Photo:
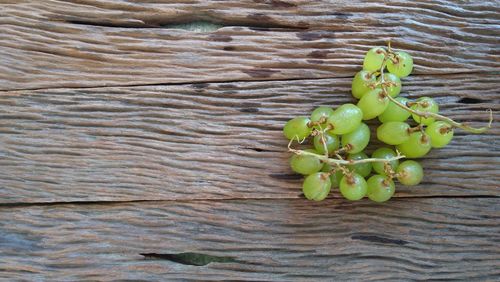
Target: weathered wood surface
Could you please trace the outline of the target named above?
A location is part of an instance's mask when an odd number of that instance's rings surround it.
[[[310,113],[313,107],[320,105],[336,106],[350,101],[349,91],[350,79],[336,79],[271,82],[195,84],[190,85],[23,91],[4,92],[0,98],[0,150],[2,154],[0,176],[0,202],[42,202],[165,199],[261,198],[295,198],[300,196],[301,180],[291,173],[287,160],[291,154],[286,151],[287,142],[280,132],[284,122],[291,117]],[[426,181],[417,187],[399,187],[397,196],[466,195],[500,195],[498,191],[500,158],[498,139],[500,132],[497,126],[484,135],[471,135],[458,131],[451,145],[443,149],[433,151],[423,162],[426,172]],[[484,75],[478,78],[470,75],[451,75],[446,77],[418,76],[405,81],[404,91],[409,97],[432,96],[441,104],[443,113],[458,119],[485,123],[488,116],[484,109],[490,107],[498,114],[500,107],[497,86],[497,75]]]
[[[237,1],[138,1],[96,0],[64,1],[0,0],[0,280],[14,281],[137,280],[151,281],[196,280],[344,281],[391,280],[449,280],[494,281],[500,278],[499,170],[500,160],[498,123],[485,135],[469,135],[459,131],[450,146],[433,152],[423,162],[427,174],[424,183],[412,188],[398,187],[396,198],[383,206],[365,201],[353,203],[331,198],[319,204],[306,201],[300,197],[300,180],[288,169],[286,143],[281,134],[282,124],[293,116],[308,114],[317,105],[335,106],[350,101],[349,84],[367,49],[392,38],[395,46],[408,51],[415,57],[415,75],[404,81],[404,95],[409,97],[432,96],[439,101],[443,114],[479,125],[487,120],[485,109],[492,108],[498,122],[500,106],[498,75],[500,71],[500,3],[496,1],[302,1],[269,0]],[[179,257],[167,256],[170,260],[146,259],[140,253],[173,254],[189,252],[232,258],[232,262],[215,262],[201,267],[178,263]],[[197,22],[214,23],[201,33],[179,29],[179,24]]]
[[[20,207],[0,207],[2,259],[0,263],[0,278],[27,278],[32,281],[42,279],[53,281],[98,280],[161,281],[179,279],[194,279],[199,280],[320,281],[443,280],[496,281],[500,275],[500,211],[497,198],[464,199],[397,199],[382,205],[366,201],[350,203],[340,200],[327,200],[318,204],[299,200],[259,200],[166,202],[105,205],[68,205]],[[145,259],[140,253],[178,253],[193,252],[233,258],[233,262],[209,264],[205,266],[186,265],[166,260]]]
[[[351,76],[360,64],[362,55],[369,48],[382,43],[392,37],[396,45],[408,51],[416,58],[415,74],[439,74],[496,71],[499,67],[500,6],[498,1],[475,1],[471,2],[443,1],[388,1],[383,4],[378,1],[290,1],[274,0],[236,1],[165,1],[153,4],[149,1],[36,1],[3,1],[0,10],[0,90],[29,89],[52,87],[115,86],[208,81],[252,80]],[[171,28],[173,24],[193,21],[214,22],[223,26],[214,32],[197,33]]]

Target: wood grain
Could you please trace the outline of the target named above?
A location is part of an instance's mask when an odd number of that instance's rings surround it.
[[[194,199],[261,198],[298,198],[301,193],[301,180],[288,167],[287,141],[282,137],[281,129],[286,120],[296,116],[309,114],[316,105],[329,105],[335,107],[350,101],[350,78],[271,82],[252,82],[84,89],[71,89],[5,92],[0,97],[0,203],[29,202],[106,201]],[[451,145],[443,149],[435,150],[422,162],[427,176],[421,185],[414,187],[399,186],[397,196],[428,196],[499,195],[500,173],[499,129],[496,122],[487,134],[473,135],[458,131]],[[449,75],[445,77],[417,76],[404,81],[403,93],[408,97],[432,96],[441,104],[442,114],[478,125],[487,121],[485,109],[492,108],[498,121],[500,106],[497,88],[497,75]],[[370,150],[381,145],[375,141]]]
[[[114,281],[118,280],[151,281],[199,280],[318,281],[445,280],[496,281],[500,274],[500,212],[497,198],[474,199],[396,199],[385,205],[363,202],[349,203],[339,200],[329,200],[319,203],[313,203],[302,200],[251,200],[141,203],[114,205],[64,205],[14,208],[5,206],[0,209],[2,259],[0,263],[0,278],[8,280],[35,280],[66,281],[85,280]],[[166,260],[145,259],[139,253],[178,253],[193,252],[233,258],[235,262],[223,263],[211,263],[205,266],[186,265]]]
[[[330,1],[286,1],[282,0],[226,1],[161,1],[157,3],[146,1],[85,0],[81,1],[3,1],[0,11],[0,25],[3,35],[0,39],[0,90],[29,89],[63,87],[87,87],[244,80],[273,80],[297,78],[350,77],[359,66],[365,51],[376,45],[384,44],[387,39],[392,38],[395,46],[410,52],[415,58],[415,74],[437,74],[490,72],[499,70],[500,5],[495,1],[390,1],[383,4],[378,1]],[[214,32],[196,33],[176,28],[179,23],[189,23],[194,21],[203,21],[224,26]]]
[[[390,204],[375,204],[365,200],[353,203],[340,199],[336,189],[325,202],[313,203],[300,197],[301,180],[289,170],[281,128],[290,117],[309,114],[315,106],[350,103],[350,81],[366,50],[392,38],[395,47],[411,52],[415,60],[415,75],[404,81],[404,95],[411,98],[430,95],[440,103],[443,114],[479,125],[487,120],[485,109],[492,108],[498,122],[500,106],[497,77],[500,70],[500,7],[498,1],[308,1],[304,0],[202,1],[195,0],[161,1],[74,0],[70,1],[3,0],[0,11],[0,280],[13,281],[200,281],[375,281],[442,280],[495,281],[500,279],[499,128],[497,124],[485,135],[470,135],[459,131],[449,147],[434,151],[423,161],[426,177],[422,184],[411,188],[400,186]]]

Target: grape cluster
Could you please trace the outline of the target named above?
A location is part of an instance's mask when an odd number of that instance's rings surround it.
[[[356,105],[351,103],[345,104],[335,109],[323,106],[316,108],[309,117],[302,116],[291,119],[285,125],[283,131],[286,138],[290,140],[289,149],[293,154],[290,160],[291,167],[294,172],[304,175],[303,192],[306,198],[310,200],[321,201],[327,197],[331,189],[338,187],[342,196],[349,200],[360,200],[366,196],[376,202],[384,202],[390,199],[395,192],[394,178],[404,185],[410,186],[419,184],[423,178],[423,168],[416,160],[400,160],[404,158],[422,158],[433,148],[442,148],[451,141],[456,127],[475,133],[481,133],[491,126],[491,115],[489,127],[473,128],[438,114],[439,105],[431,97],[422,97],[412,101],[399,96],[402,86],[401,79],[407,77],[413,71],[413,59],[408,53],[401,51],[394,51],[389,43],[388,47],[376,47],[369,50],[364,57],[363,69],[354,76],[352,83],[352,94],[354,98],[359,99]],[[377,149],[369,157],[364,151],[370,140],[370,129],[363,121],[376,118],[381,122],[376,131],[377,139],[388,145]],[[303,143],[310,139],[313,148],[301,150],[291,148],[293,141]]]

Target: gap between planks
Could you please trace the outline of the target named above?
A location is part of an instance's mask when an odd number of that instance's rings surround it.
[[[188,199],[169,199],[155,200],[151,199],[135,200],[100,201],[66,201],[44,202],[27,202],[5,203],[0,203],[0,210],[4,208],[32,207],[43,206],[53,206],[76,205],[84,206],[85,205],[115,205],[139,203],[185,203],[208,202],[218,202],[249,201],[289,201],[300,200],[307,201],[299,197],[270,197],[266,198],[252,197],[236,197],[234,198],[210,198]],[[427,196],[421,195],[415,196],[400,196],[394,199],[450,199],[448,198],[457,199],[474,199],[489,198],[491,199],[500,198],[500,196],[490,195],[431,195]],[[336,197],[325,199],[325,201],[331,200],[343,201],[343,199]],[[364,199],[360,201],[368,201],[368,199]]]
[[[216,84],[239,83],[277,82],[296,81],[317,81],[335,79],[351,79],[355,76],[354,75],[350,75],[331,77],[323,77],[309,78],[305,77],[295,78],[261,79],[253,79],[243,80],[239,79],[235,80],[224,80],[220,81],[214,80],[205,80],[185,82],[146,83],[138,84],[122,84],[112,85],[90,86],[77,86],[51,87],[29,88],[5,89],[0,89],[0,93],[5,92],[28,91],[50,90],[73,89],[95,89],[139,87],[164,86],[180,86],[194,84]],[[410,77],[429,77],[429,76],[446,78],[447,76],[466,75],[496,75],[500,74],[500,71],[472,71],[470,72],[457,72],[445,74],[441,73],[431,74],[411,74]]]

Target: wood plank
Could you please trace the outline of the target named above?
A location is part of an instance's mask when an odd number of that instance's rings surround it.
[[[496,281],[500,274],[500,212],[497,198],[438,199],[398,199],[383,205],[366,202],[347,203],[340,200],[327,200],[321,203],[314,203],[303,200],[250,200],[140,203],[115,205],[66,205],[0,208],[0,228],[2,253],[0,263],[0,277],[9,280],[96,280],[103,281],[129,279],[155,281],[181,279],[208,280],[313,281],[448,280]],[[184,265],[167,260],[145,259],[139,253],[178,253],[193,252],[231,258],[233,262],[213,263],[203,266]]]
[[[392,37],[395,46],[409,51],[415,58],[415,74],[439,74],[498,71],[500,67],[498,38],[500,34],[500,7],[496,1],[470,1],[458,3],[454,1],[392,1],[382,4],[378,1],[311,1],[258,0],[254,1],[165,1],[159,4],[148,1],[89,0],[79,1],[44,1],[27,0],[5,2],[0,9],[0,24],[3,36],[0,40],[0,90],[29,89],[53,87],[80,87],[137,85],[210,81],[265,80],[351,76],[359,68],[364,52]],[[177,24],[201,21],[222,26],[219,30],[198,33],[179,29]]]
[[[350,101],[350,79],[332,79],[268,82],[221,83],[169,86],[23,91],[4,92],[0,99],[0,203],[29,202],[130,200],[161,199],[296,198],[301,194],[301,181],[288,168],[287,142],[282,136],[281,129],[285,121],[296,116],[309,114],[316,105],[330,105],[334,107]],[[397,196],[478,195],[499,195],[500,173],[499,129],[496,123],[490,132],[482,135],[471,135],[458,131],[451,145],[441,150],[435,150],[423,161],[426,177],[422,185],[414,187],[398,187]],[[466,75],[451,75],[446,77],[418,76],[405,81],[403,93],[409,97],[432,96],[439,102],[443,113],[462,121],[467,120],[479,125],[487,120],[485,109],[492,108],[498,121],[500,105],[497,90],[497,75],[470,76]]]

